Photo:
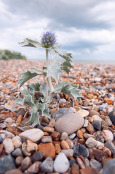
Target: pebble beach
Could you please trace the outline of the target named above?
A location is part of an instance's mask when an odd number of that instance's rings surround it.
[[[31,125],[25,126],[26,122],[30,119],[31,115],[27,106],[17,104],[16,101],[18,95],[22,89],[26,88],[27,83],[20,88],[18,82],[19,78],[23,72],[32,68],[41,68],[46,64],[42,61],[18,60],[11,60],[5,61],[1,60],[0,63],[0,174],[40,174],[50,173],[53,174],[63,173],[68,174],[115,174],[115,64],[74,64],[69,75],[65,73],[59,76],[60,81],[70,81],[77,85],[82,95],[80,101],[74,99],[67,95],[61,93],[54,96],[53,100],[49,107],[50,109],[50,119],[44,116],[40,118],[40,125],[35,126],[34,129]],[[44,80],[44,76],[40,76],[28,81],[28,83],[39,82],[42,84]]]

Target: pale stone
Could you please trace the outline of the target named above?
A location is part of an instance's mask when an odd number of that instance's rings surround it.
[[[3,143],[5,150],[6,153],[9,154],[14,150],[14,146],[12,140],[10,138],[6,138],[3,142]]]
[[[89,137],[85,143],[87,146],[88,147],[90,148],[95,147],[97,146],[97,142],[94,138],[90,137]]]
[[[94,121],[97,120],[102,121],[102,119],[97,115],[93,115],[92,117]]]
[[[89,111],[85,110],[79,110],[77,113],[82,116],[85,117],[87,117],[89,115]]]
[[[13,143],[15,148],[18,148],[22,146],[22,142],[18,139],[20,138],[14,137],[12,140]]]
[[[22,138],[24,138],[29,140],[33,142],[36,142],[41,139],[41,138],[44,134],[45,133],[41,130],[36,128],[34,129],[28,130],[23,132],[20,134],[18,135]]]
[[[27,151],[29,152],[33,151],[37,151],[37,144],[32,142],[33,141],[27,140]]]
[[[76,113],[70,113],[58,119],[55,124],[55,128],[58,132],[62,133],[65,132],[69,135],[73,133],[82,127],[84,123],[84,121],[83,117],[79,115]]]
[[[63,173],[67,171],[70,166],[69,162],[67,158],[63,152],[61,152],[57,157],[54,162],[54,171],[56,172]]]
[[[102,133],[103,138],[104,136],[105,141],[113,141],[113,135],[111,131],[109,130],[103,130]]]

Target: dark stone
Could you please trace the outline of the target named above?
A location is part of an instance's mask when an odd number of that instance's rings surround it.
[[[21,115],[24,116],[26,112],[23,108],[20,108],[17,112],[16,116],[17,114],[17,116]]]
[[[10,155],[6,155],[8,156],[2,156],[4,157],[0,158],[0,174],[3,174],[9,170],[17,168],[16,167],[15,162],[13,157]]]
[[[51,172],[49,173],[53,172],[53,163],[54,163],[52,158],[48,157],[42,162],[42,164],[40,166],[40,170],[43,172]]]
[[[101,130],[102,128],[102,124],[100,120],[96,120],[92,123],[95,130]]]
[[[37,129],[38,128],[43,131],[43,126],[41,125],[37,125]]]
[[[94,149],[93,153],[95,157],[95,159],[96,159],[100,162],[102,162],[102,160],[108,158],[108,155],[106,154],[107,153],[101,150],[97,150],[99,149],[95,150]]]
[[[111,152],[113,154],[115,154],[115,145],[111,142],[107,141],[109,142],[107,142],[103,145],[108,148]]]
[[[103,168],[104,174],[115,174],[115,159],[110,159],[112,160],[109,160],[105,163]]]
[[[113,124],[115,125],[115,107],[113,111],[109,113],[109,116]]]
[[[43,157],[43,152],[42,151],[39,151],[35,152],[32,156],[32,161],[33,163],[37,161],[42,161]]]
[[[16,157],[21,156],[23,156],[22,151],[20,148],[15,149],[12,153],[12,155]]]
[[[89,152],[87,148],[83,145],[79,144],[75,144],[74,149],[74,155],[73,153],[74,158],[75,158],[80,155],[82,155],[84,157],[88,157],[89,156]]]
[[[74,113],[73,109],[71,108],[60,108],[59,110],[54,113],[52,117],[57,121],[58,119],[65,115],[70,113]]]
[[[70,160],[69,162],[71,167],[74,163],[77,163],[77,161],[73,160]]]

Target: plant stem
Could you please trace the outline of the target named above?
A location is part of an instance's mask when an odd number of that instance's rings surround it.
[[[50,93],[52,93],[54,90],[54,88],[52,84],[51,77],[47,77],[47,81],[49,89],[50,89]],[[48,58],[48,49],[46,47],[46,60],[47,68],[49,63]]]

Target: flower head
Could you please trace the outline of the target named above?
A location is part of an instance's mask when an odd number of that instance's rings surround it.
[[[56,42],[56,38],[55,33],[49,32],[47,32],[43,34],[41,38],[41,42],[42,46],[46,48],[50,48],[50,47],[54,46],[54,45]]]

